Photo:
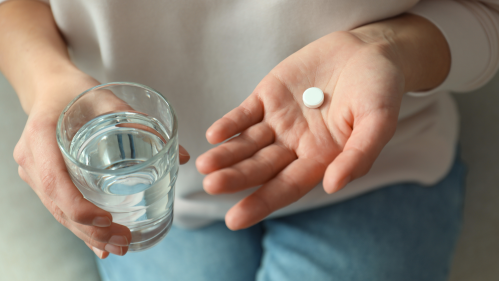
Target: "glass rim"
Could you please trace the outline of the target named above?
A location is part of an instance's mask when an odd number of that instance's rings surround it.
[[[66,113],[72,106],[76,102],[83,96],[89,92],[103,88],[116,85],[132,86],[148,90],[157,95],[165,102],[170,111],[173,116],[172,136],[176,136],[178,127],[177,117],[173,108],[166,98],[159,92],[143,84],[131,82],[110,82],[108,83],[100,84],[84,91],[76,97],[67,105],[59,116],[56,128],[56,137],[59,148],[65,159],[69,160],[78,167],[82,169],[96,173],[117,175],[120,174],[124,174],[135,170],[139,170],[148,166],[153,162],[162,157],[171,148],[173,141],[168,141],[166,145],[156,154],[142,163],[132,166],[115,170],[101,169],[86,165],[78,161],[66,151],[62,143],[62,137],[61,133],[62,121]]]

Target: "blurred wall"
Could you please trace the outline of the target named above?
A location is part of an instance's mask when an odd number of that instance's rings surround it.
[[[461,125],[460,140],[462,151],[462,158],[468,166],[468,171],[464,219],[464,226],[458,246],[450,281],[468,281],[475,280],[480,281],[499,280],[499,109],[499,74],[496,77],[485,86],[478,90],[470,93],[455,95],[461,114]]]

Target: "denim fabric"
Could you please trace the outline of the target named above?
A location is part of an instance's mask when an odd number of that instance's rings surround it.
[[[227,229],[222,221],[201,229],[187,230],[174,227],[160,244],[144,252],[130,253],[123,257],[113,256],[97,261],[103,281],[126,281],[130,280],[151,281],[161,280],[176,281],[244,281],[248,280],[269,281],[317,280],[356,281],[443,281],[447,279],[450,263],[461,225],[465,167],[457,160],[448,175],[434,186],[424,187],[418,184],[408,183],[392,185],[340,203],[280,218],[266,220],[248,229],[234,232]]]

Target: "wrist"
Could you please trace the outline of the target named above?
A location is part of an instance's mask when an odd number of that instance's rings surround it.
[[[361,40],[384,51],[385,54],[397,65],[404,75],[405,81],[405,92],[413,92],[429,90],[439,86],[445,79],[449,73],[451,60],[449,47],[445,38],[438,28],[427,20],[419,16],[409,14],[405,14],[394,18],[366,25],[350,31]]]
[[[21,103],[25,112],[29,115],[34,111],[39,112],[43,112],[46,114],[53,113],[58,116],[69,102],[84,91],[99,84],[97,80],[75,68],[71,69],[68,68],[46,74],[33,81],[30,93],[22,95]]]
[[[0,69],[18,94],[22,107],[26,113],[30,113],[34,104],[43,104],[49,108],[61,106],[56,102],[62,100],[69,102],[75,92],[73,83],[84,84],[89,82],[80,82],[92,80],[78,70],[71,60],[65,43],[58,28],[49,5],[40,1],[8,1],[0,5]],[[64,82],[67,87],[62,91]]]

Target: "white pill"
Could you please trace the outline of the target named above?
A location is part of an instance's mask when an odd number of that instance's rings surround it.
[[[324,94],[322,90],[316,87],[311,87],[306,90],[303,94],[303,101],[305,105],[309,108],[316,108],[320,107],[323,103],[324,99]]]

